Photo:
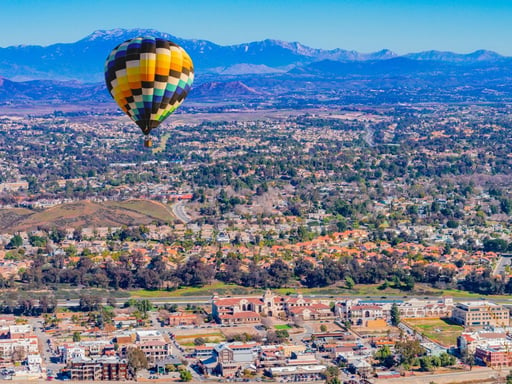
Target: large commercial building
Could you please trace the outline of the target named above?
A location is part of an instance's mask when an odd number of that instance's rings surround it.
[[[38,339],[30,325],[8,325],[10,326],[0,328],[0,362],[21,362],[26,359],[30,355],[35,355],[39,354],[39,350]]]
[[[476,348],[479,347],[485,347],[490,346],[495,347],[497,346],[507,348],[512,351],[512,342],[505,331],[493,332],[481,329],[481,330],[473,332],[464,332],[457,340],[457,345],[462,355],[467,354],[475,354]]]
[[[159,330],[138,330],[136,333],[136,341],[135,345],[145,354],[149,364],[154,364],[159,361],[167,359],[172,353],[172,345]],[[126,353],[129,348],[129,346],[126,350]]]
[[[380,319],[389,321],[391,316],[391,307],[396,304],[401,319],[414,318],[431,318],[450,317],[454,306],[452,297],[446,297],[438,299],[419,299],[413,298],[406,300],[386,300],[372,299],[368,300],[354,299],[349,299],[336,303],[335,308],[336,315],[344,321],[349,321],[352,325],[359,326],[369,327],[371,323]]]
[[[317,365],[289,366],[278,367],[274,367],[270,368],[265,371],[267,375],[273,378],[282,382],[290,382],[313,381],[320,381],[325,380],[325,374],[326,366],[317,364]]]
[[[508,309],[500,305],[486,301],[476,301],[474,302],[465,302],[457,303],[452,312],[452,318],[454,321],[467,327],[499,326],[508,326],[510,315]]]
[[[88,381],[100,381],[104,380],[115,381],[123,381],[128,379],[127,368],[127,362],[116,357],[101,357],[96,359],[79,358],[72,360],[70,364],[71,378],[73,380]]]
[[[478,362],[482,362],[487,366],[496,369],[508,367],[512,366],[512,352],[507,348],[500,346],[477,346],[475,353],[475,358]]]
[[[214,296],[212,302],[212,314],[216,321],[223,324],[232,324],[255,323],[260,322],[260,315],[271,317],[276,317],[309,320],[325,319],[332,318],[333,314],[329,306],[312,300],[299,295],[296,297],[275,295],[268,289],[262,297],[251,297],[221,298]]]

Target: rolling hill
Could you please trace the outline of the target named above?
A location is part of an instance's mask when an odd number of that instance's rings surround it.
[[[48,228],[57,227],[61,228],[94,227],[111,227],[145,225],[155,222],[172,222],[174,218],[170,209],[160,202],[145,200],[129,200],[121,202],[110,201],[101,203],[82,201],[64,204],[41,210],[33,210],[18,208],[0,210],[0,231],[8,232],[37,230],[39,228]]]

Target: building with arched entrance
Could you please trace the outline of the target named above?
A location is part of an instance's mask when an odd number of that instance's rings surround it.
[[[239,323],[247,322],[248,323],[255,322],[254,313],[262,316],[287,319],[286,318],[297,316],[297,313],[303,313],[302,309],[308,308],[313,315],[320,309],[324,315],[326,310],[325,306],[318,308],[319,303],[314,303],[311,299],[305,298],[301,295],[293,296],[284,296],[276,295],[269,289],[260,297],[250,297],[220,298],[215,294],[212,299],[212,315],[216,321],[222,324],[227,322],[234,316],[240,321]]]

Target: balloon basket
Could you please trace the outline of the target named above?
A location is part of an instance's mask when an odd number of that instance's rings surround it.
[[[153,146],[153,142],[151,138],[145,138],[144,141],[144,147],[149,148],[151,148]]]

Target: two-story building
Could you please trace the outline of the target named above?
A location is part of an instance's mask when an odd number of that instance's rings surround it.
[[[300,295],[295,297],[275,295],[268,289],[262,297],[251,297],[221,298],[214,296],[212,300],[212,314],[216,321],[223,324],[232,324],[255,323],[260,322],[260,315],[271,317],[288,318],[300,318],[304,320],[317,319],[325,319],[334,316],[327,305],[313,301]]]

